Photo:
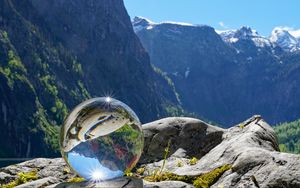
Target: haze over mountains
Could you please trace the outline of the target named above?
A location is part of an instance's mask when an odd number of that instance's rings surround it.
[[[300,115],[300,77],[299,79],[300,69],[299,36],[296,31],[292,32],[284,28],[275,28],[270,38],[259,35],[256,31],[248,27],[243,27],[237,30],[217,31],[212,27],[204,25],[195,25],[173,22],[155,23],[140,17],[135,17],[132,22],[136,33],[149,54],[152,63],[159,68],[174,81],[175,87],[181,97],[183,106],[190,111],[226,126],[236,123],[254,114],[260,114],[272,124],[298,119]]]

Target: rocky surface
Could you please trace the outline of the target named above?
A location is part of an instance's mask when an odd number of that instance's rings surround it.
[[[216,176],[210,181],[209,186],[218,188],[225,187],[258,187],[262,188],[267,187],[300,187],[300,155],[289,154],[279,152],[277,140],[273,129],[259,116],[253,116],[253,117],[229,129],[222,129],[208,124],[199,120],[190,118],[168,118],[143,125],[143,129],[145,134],[145,150],[138,168],[144,169],[139,177],[146,177],[158,169],[160,170],[164,162],[163,157],[165,152],[165,148],[169,148],[169,152],[166,158],[164,167],[162,173],[171,173],[175,175],[190,177],[199,177],[210,173],[217,169],[227,165],[231,167],[222,172],[220,176]],[[36,159],[26,162],[10,166],[0,169],[0,184],[3,185],[12,181],[18,178],[18,173],[23,172],[37,171],[37,180],[24,184],[18,187],[81,187],[87,183],[63,183],[70,181],[74,176],[66,166],[62,159]],[[148,188],[171,187],[195,187],[190,183],[170,179],[169,181],[155,182],[144,181],[143,186]],[[141,186],[135,178],[132,184],[125,186]],[[191,162],[195,156],[198,160]]]
[[[155,160],[162,159],[165,148],[170,144],[170,148],[169,148],[171,156],[190,158],[195,157],[200,158],[203,156],[222,141],[222,136],[225,131],[224,129],[218,127],[212,126],[200,120],[191,118],[166,118],[143,125],[143,131],[145,135],[145,143],[143,155],[140,161],[142,163],[148,163]]]

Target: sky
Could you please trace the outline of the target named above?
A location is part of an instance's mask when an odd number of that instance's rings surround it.
[[[265,36],[269,36],[274,27],[280,26],[283,27],[287,27],[291,30],[296,29],[300,29],[300,0],[217,0],[124,0],[128,12],[131,18],[135,16],[140,16],[145,17],[155,22],[170,21],[191,23],[194,24],[203,24],[211,26],[218,30],[237,29],[243,26],[249,26],[253,29],[257,30],[258,33]]]

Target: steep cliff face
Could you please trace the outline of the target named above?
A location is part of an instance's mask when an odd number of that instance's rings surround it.
[[[59,128],[68,111],[83,100],[93,96],[112,95],[116,98],[125,102],[135,110],[143,122],[149,121],[168,114],[168,108],[179,105],[175,91],[163,76],[155,72],[150,65],[148,56],[134,33],[127,13],[121,0],[106,1],[102,0],[77,0],[73,1],[49,0],[42,1],[32,0],[28,1],[4,0],[0,2],[0,117],[0,125],[2,130],[0,134],[0,145],[1,143],[0,157],[49,156],[58,154],[52,150],[58,148],[57,136]]]
[[[160,68],[173,80],[182,100],[183,106],[190,111],[194,112],[206,118],[227,126],[240,121],[254,114],[262,114],[267,120],[273,124],[285,121],[289,121],[297,119],[300,115],[300,100],[296,96],[300,94],[299,79],[294,75],[299,74],[300,67],[299,53],[286,53],[279,47],[272,44],[266,39],[260,36],[248,27],[244,27],[239,30],[232,32],[217,34],[214,29],[208,26],[186,25],[170,23],[155,24],[141,18],[136,18],[133,22],[136,32],[144,46],[149,53],[152,63],[156,66]]]
[[[1,147],[1,157],[23,157],[36,156],[44,154],[48,155],[52,155],[51,146],[57,149],[58,145],[55,141],[58,131],[58,126],[62,121],[67,112],[67,106],[72,106],[81,100],[87,97],[83,91],[85,86],[81,83],[82,77],[79,69],[80,65],[75,58],[70,55],[61,47],[53,43],[34,25],[24,18],[15,6],[14,1],[0,1],[0,53],[1,94],[0,101],[2,108],[2,112],[0,116],[0,123],[2,130],[0,136],[3,147]]]
[[[148,55],[144,49],[133,31],[130,20],[125,8],[122,0],[114,0],[108,2],[104,0],[90,0],[86,1],[78,0],[70,2],[68,1],[53,1],[49,0],[42,2],[35,0],[31,0],[32,5],[32,9],[36,10],[38,19],[32,18],[32,22],[49,34],[54,41],[60,44],[73,55],[76,56],[82,67],[84,80],[88,90],[92,96],[112,94],[117,98],[126,102],[141,115],[142,120],[149,121],[160,115],[165,114],[165,111],[160,104],[167,99],[171,102],[177,103],[176,97],[172,89],[168,87],[165,79],[153,71],[149,61]]]

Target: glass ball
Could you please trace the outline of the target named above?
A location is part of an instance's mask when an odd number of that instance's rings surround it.
[[[60,137],[61,151],[63,157],[70,168],[76,173],[85,179],[91,181],[102,181],[117,178],[123,176],[126,171],[130,171],[137,163],[141,155],[143,149],[144,139],[140,121],[134,112],[125,104],[115,99],[108,97],[101,97],[88,100],[77,106],[69,115],[66,119],[62,128]]]

